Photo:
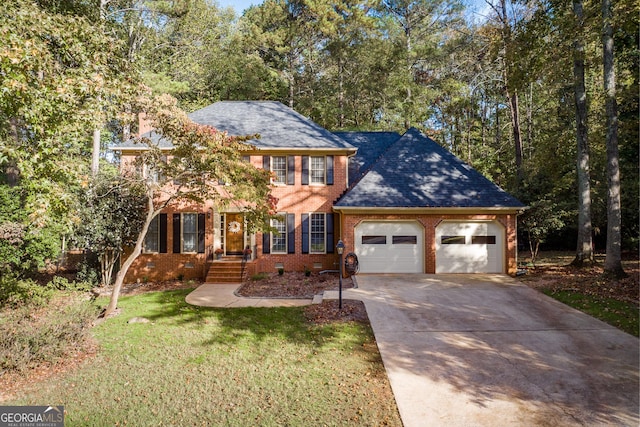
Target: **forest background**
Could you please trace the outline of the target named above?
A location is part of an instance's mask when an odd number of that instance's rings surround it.
[[[577,64],[583,65],[585,118],[583,143],[587,143],[590,223],[595,251],[605,251],[610,183],[607,177],[608,104],[603,75],[603,35],[609,22],[613,38],[621,203],[621,245],[624,250],[637,251],[639,231],[638,118],[638,21],[640,6],[632,0],[621,0],[610,5],[611,18],[603,18],[603,3],[589,0],[489,0],[469,6],[457,0],[381,1],[266,0],[241,12],[206,0],[15,0],[0,4],[0,164],[3,172],[0,192],[0,270],[29,270],[57,257],[82,220],[83,190],[98,168],[115,173],[117,159],[108,148],[137,132],[137,100],[143,92],[172,95],[187,113],[220,100],[279,100],[329,130],[398,131],[416,127],[531,207],[520,219],[521,250],[539,243],[548,248],[575,249],[583,201],[578,192]]]

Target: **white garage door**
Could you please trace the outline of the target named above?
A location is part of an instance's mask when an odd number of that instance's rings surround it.
[[[454,222],[444,221],[436,227],[436,273],[502,273],[504,269],[504,228],[496,222]]]
[[[360,272],[365,273],[424,273],[424,229],[420,224],[414,221],[404,222],[394,222],[372,221],[360,223],[356,228],[355,235],[356,241],[355,245],[360,267]]]

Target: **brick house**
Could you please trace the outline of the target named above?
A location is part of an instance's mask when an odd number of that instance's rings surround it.
[[[208,272],[242,256],[245,249],[250,247],[251,253],[245,267],[249,273],[275,271],[280,268],[289,271],[338,269],[335,244],[341,238],[346,246],[345,253],[354,252],[358,258],[361,272],[412,272],[416,273],[477,272],[516,273],[516,216],[525,208],[521,203],[443,148],[413,128],[401,135],[391,132],[329,132],[281,103],[261,101],[226,101],[213,104],[190,114],[190,119],[236,135],[260,134],[260,138],[252,141],[256,148],[246,153],[246,159],[255,166],[271,170],[275,176],[272,194],[277,197],[279,218],[271,221],[279,233],[247,233],[240,207],[219,212],[210,205],[178,205],[162,213],[153,224],[145,242],[145,249],[128,273],[127,281],[139,279],[164,280],[178,277],[203,279]],[[122,165],[127,165],[141,150],[133,139],[113,148],[121,152]],[[171,142],[159,139],[160,148],[171,151]],[[221,252],[222,260],[217,261],[216,252]]]

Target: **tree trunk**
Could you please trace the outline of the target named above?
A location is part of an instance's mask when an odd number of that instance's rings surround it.
[[[520,126],[519,109],[519,98],[516,88],[511,91],[507,87],[507,95],[509,102],[511,120],[515,151],[515,159],[517,183],[517,189],[519,186],[524,177],[522,166],[522,139]]]
[[[614,63],[614,42],[613,37],[611,0],[602,0],[603,34],[602,32],[603,54],[604,88],[606,99],[607,130],[606,136],[608,192],[607,207],[607,229],[606,256],[604,268],[605,273],[611,274],[617,277],[622,277],[626,276],[621,263],[621,199],[618,140],[618,121],[616,95],[616,87]]]
[[[93,133],[92,156],[91,168],[92,176],[95,177],[98,175],[99,169],[100,144],[101,137],[101,133],[100,129],[94,129]]]
[[[122,265],[116,276],[109,304],[102,315],[102,317],[107,317],[116,310],[120,292],[126,275],[129,269],[133,263],[141,253],[143,248],[143,244],[150,225],[153,219],[159,214],[160,210],[154,210],[153,197],[153,193],[147,194],[147,215],[144,224],[131,254],[126,259]]]
[[[578,26],[577,36],[574,45],[574,92],[576,112],[577,161],[578,199],[578,235],[576,257],[571,264],[580,267],[593,264],[591,209],[589,160],[589,149],[587,135],[587,97],[585,85],[584,45],[583,38],[584,21],[582,0],[573,0],[573,7]]]

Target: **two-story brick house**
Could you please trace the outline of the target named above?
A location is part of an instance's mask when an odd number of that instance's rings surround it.
[[[220,212],[209,206],[182,205],[172,207],[158,217],[147,236],[144,252],[130,270],[127,280],[144,279],[162,280],[180,277],[204,277],[219,251],[226,258],[242,255],[246,248],[251,249],[247,268],[249,272],[291,271],[336,269],[338,257],[334,249],[339,238],[346,243],[346,252],[356,252],[363,272],[515,272],[516,215],[524,206],[447,151],[414,129],[402,136],[392,132],[331,133],[279,102],[232,101],[213,104],[188,115],[193,122],[209,125],[233,135],[259,134],[260,138],[251,141],[256,150],[246,152],[245,160],[257,167],[268,169],[274,174],[272,194],[278,199],[279,218],[272,220],[272,226],[280,232],[251,234],[246,231],[241,206]],[[125,164],[139,154],[140,145],[131,140],[117,147]],[[172,144],[161,139],[160,146],[170,152]]]

